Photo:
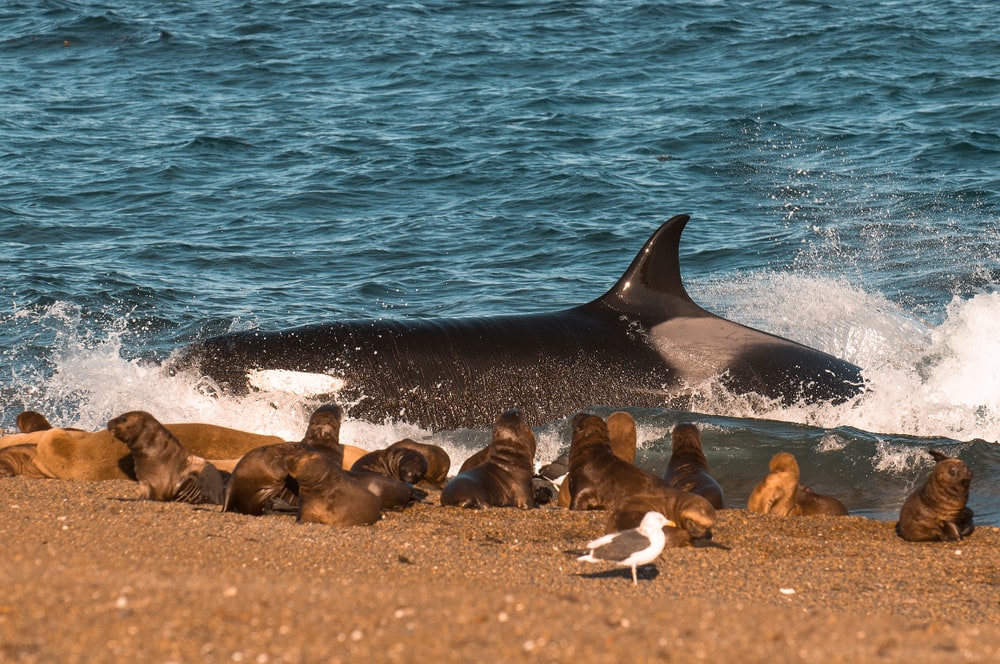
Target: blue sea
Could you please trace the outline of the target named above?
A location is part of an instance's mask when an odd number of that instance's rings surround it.
[[[97,429],[122,411],[141,408],[168,422],[206,421],[299,439],[315,401],[284,389],[231,397],[199,389],[196,377],[166,374],[159,364],[192,341],[233,330],[274,329],[328,320],[370,318],[415,319],[548,311],[587,302],[607,291],[660,222],[679,212],[693,215],[681,246],[682,275],[694,300],[712,312],[842,357],[862,367],[871,387],[865,397],[840,406],[800,405],[758,411],[727,400],[696,413],[632,408],[639,422],[640,464],[662,471],[669,453],[669,428],[679,420],[699,423],[711,467],[732,506],[741,506],[777,450],[795,453],[807,484],[841,499],[855,514],[894,521],[903,500],[931,471],[928,449],[939,448],[965,460],[975,472],[970,503],[980,524],[1000,525],[1000,36],[992,4],[972,1],[753,1],[309,2],[14,0],[0,7],[2,90],[0,140],[0,427],[11,429],[20,410],[38,409],[59,425]],[[372,449],[409,436],[446,446],[456,464],[490,438],[488,430],[425,431],[412,422],[347,420],[343,440]],[[568,448],[568,421],[534,423],[542,462]]]

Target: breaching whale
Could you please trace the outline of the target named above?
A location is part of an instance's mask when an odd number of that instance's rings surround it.
[[[351,416],[377,422],[399,420],[434,429],[490,428],[498,413],[516,406],[536,426],[593,406],[687,408],[694,389],[714,379],[734,394],[754,393],[784,402],[843,402],[865,389],[859,367],[813,348],[718,317],[695,304],[682,285],[678,246],[689,215],[677,215],[655,231],[614,286],[602,296],[583,305],[548,313],[433,320],[382,319],[315,324],[279,331],[240,331],[200,340],[181,350],[171,362],[171,369],[194,371],[237,395],[251,389],[250,377],[274,370],[315,374],[337,380],[337,401],[348,406]]]

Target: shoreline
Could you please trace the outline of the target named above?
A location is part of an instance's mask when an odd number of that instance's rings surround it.
[[[402,662],[477,660],[487,651],[493,661],[605,661],[609,654],[635,661],[735,658],[740,661],[993,661],[1000,653],[1000,528],[982,527],[961,543],[909,543],[896,537],[893,524],[860,517],[768,517],[737,509],[721,510],[712,545],[665,550],[654,567],[641,567],[636,588],[627,568],[578,562],[568,553],[600,534],[606,514],[553,508],[466,510],[428,503],[387,514],[374,526],[338,529],[281,516],[252,517],[219,512],[217,508],[135,500],[137,484],[125,481],[92,482],[11,478],[1,480],[0,520],[5,596],[0,602],[0,656],[14,662],[108,660],[251,662],[348,661],[363,657]]]

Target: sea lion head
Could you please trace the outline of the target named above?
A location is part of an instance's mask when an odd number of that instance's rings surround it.
[[[703,451],[700,432],[695,424],[682,422],[675,425],[671,433],[671,442],[673,453],[687,455],[694,453],[699,454],[703,457]]]
[[[708,500],[701,496],[687,492],[680,500],[677,511],[679,519],[677,525],[687,531],[693,539],[712,539],[711,529],[717,520],[716,510]]]
[[[31,433],[52,429],[51,425],[45,416],[35,411],[23,411],[17,415],[16,422],[18,429],[23,433]]]
[[[796,459],[792,454],[786,452],[782,452],[773,456],[769,464],[769,471],[772,473],[791,473],[798,479],[800,476],[800,469]]]
[[[608,416],[606,423],[612,451],[616,456],[629,463],[634,463],[636,454],[637,440],[637,431],[635,421],[631,414],[625,411],[617,411]]]
[[[572,436],[570,450],[570,466],[575,453],[584,453],[592,449],[605,447],[610,450],[610,438],[607,423],[599,416],[584,412],[580,412],[572,418]]]
[[[924,487],[924,494],[933,507],[943,514],[958,513],[965,507],[968,497],[973,472],[962,460],[955,458],[945,457],[937,462]],[[950,517],[944,520],[952,520]]]
[[[526,461],[529,468],[533,469],[533,462],[536,450],[536,440],[531,429],[525,422],[523,414],[520,410],[512,409],[499,416],[495,422],[489,456],[491,460],[505,464],[511,460],[515,460],[518,465],[523,465]]]
[[[421,481],[427,475],[428,465],[426,457],[415,450],[404,448],[388,449],[386,453],[388,467],[392,476],[406,483],[415,484]]]
[[[316,409],[311,416],[302,442],[317,447],[334,448],[340,445],[339,437],[343,415],[343,409],[335,404],[326,404]]]

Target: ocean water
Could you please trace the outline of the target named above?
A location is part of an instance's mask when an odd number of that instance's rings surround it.
[[[932,467],[925,450],[938,447],[963,458],[975,471],[970,502],[981,524],[1000,525],[1000,289],[1000,59],[1000,34],[989,3],[949,0],[926,5],[893,1],[597,2],[113,2],[46,0],[3,4],[0,58],[4,81],[0,137],[0,427],[11,428],[21,409],[42,410],[57,424],[97,429],[118,413],[141,407],[164,421],[206,421],[299,439],[314,402],[282,389],[236,398],[204,391],[195,376],[168,376],[158,364],[193,340],[236,329],[275,329],[318,321],[377,317],[420,318],[535,312],[581,304],[605,292],[659,223],[678,212],[693,215],[682,244],[682,270],[693,299],[717,314],[824,350],[862,366],[872,389],[846,405],[761,408],[732,399],[704,403],[695,413],[637,408],[642,464],[661,471],[669,455],[669,426],[683,419],[701,424],[710,465],[735,506],[741,505],[777,450],[792,451],[815,490],[838,496],[854,513],[889,520]],[[488,440],[489,431],[425,431],[406,421],[368,422],[346,421],[343,439],[372,449],[408,435],[444,445],[457,463]],[[568,446],[567,421],[535,423],[541,462]]]

